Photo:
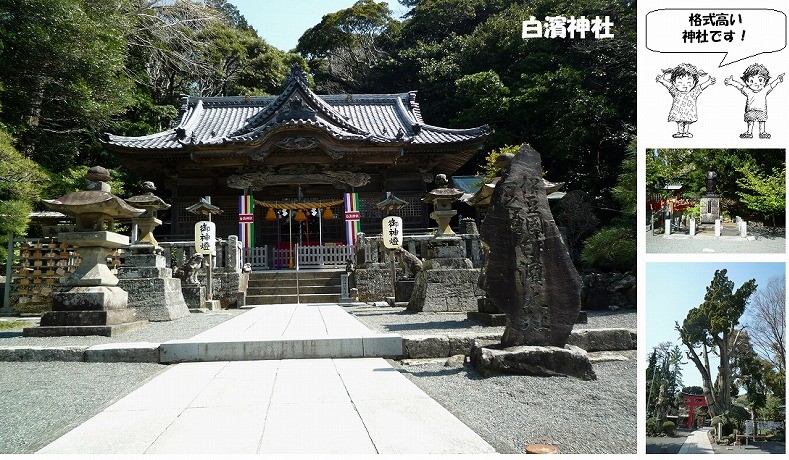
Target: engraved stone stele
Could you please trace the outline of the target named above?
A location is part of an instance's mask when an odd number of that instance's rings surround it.
[[[112,252],[129,244],[129,237],[113,232],[114,218],[119,217],[132,218],[141,215],[145,210],[132,207],[111,193],[109,172],[101,167],[92,167],[86,175],[87,190],[68,194],[53,200],[43,200],[47,208],[76,217],[76,231],[60,235],[60,242],[75,246],[82,261],[76,271],[66,278],[64,290],[53,293],[53,311],[43,314],[39,327],[23,329],[23,335],[29,336],[101,335],[110,336],[145,325],[147,321],[138,320],[134,309],[128,308],[128,293],[118,286],[118,279],[107,266],[107,258]]]
[[[705,180],[706,194],[700,198],[700,221],[704,224],[711,224],[720,218],[721,213],[720,208],[720,196],[716,195],[717,172],[711,170],[706,173]]]
[[[125,200],[134,206],[146,210],[142,215],[132,218],[132,224],[138,228],[141,236],[129,249],[130,254],[124,258],[124,264],[119,270],[119,286],[129,293],[128,300],[129,307],[136,309],[138,317],[152,321],[168,321],[178,319],[188,315],[189,310],[181,291],[181,280],[172,277],[172,269],[168,267],[161,247],[153,236],[153,230],[163,222],[157,217],[158,211],[169,209],[169,205],[153,193],[156,189],[152,182],[143,182],[144,193]]]
[[[434,205],[434,211],[430,216],[438,223],[438,227],[432,239],[427,242],[427,258],[422,265],[422,270],[416,273],[413,290],[407,308],[412,311],[423,312],[435,312],[442,311],[465,312],[477,310],[477,298],[483,294],[478,285],[479,269],[473,268],[472,262],[467,258],[464,243],[452,230],[449,225],[451,219],[458,213],[451,208],[453,202],[458,200],[464,193],[459,190],[447,187],[448,183],[445,175],[438,174],[435,182],[437,186],[423,200]]]
[[[580,294],[582,283],[563,242],[548,205],[539,152],[525,144],[512,158],[509,166],[505,165],[480,230],[480,235],[487,249],[487,255],[480,282],[488,297],[508,317],[499,349],[476,347],[472,352],[472,360],[484,374],[497,371],[545,375],[570,375],[585,379],[594,379],[594,373],[584,351],[576,347],[565,346],[581,309]]]

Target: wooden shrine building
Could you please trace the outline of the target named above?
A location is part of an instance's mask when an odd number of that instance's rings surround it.
[[[305,244],[305,225],[310,244],[317,244],[317,228],[321,227],[323,243],[343,244],[347,239],[342,201],[345,194],[351,193],[361,217],[361,231],[380,233],[381,212],[374,207],[391,192],[409,204],[396,213],[403,217],[406,229],[429,227],[429,209],[421,201],[437,173],[451,175],[480,150],[489,133],[486,127],[451,129],[433,126],[423,122],[415,92],[392,94],[349,94],[317,95],[310,90],[306,74],[295,68],[288,77],[283,92],[277,96],[241,97],[188,97],[183,100],[181,119],[174,128],[148,136],[126,137],[108,134],[103,140],[105,148],[142,179],[155,182],[161,193],[172,205],[169,225],[158,232],[165,237],[191,239],[194,223],[202,218],[187,212],[186,208],[206,195],[225,212],[214,217],[218,235],[230,235],[239,232],[239,214],[245,213],[239,197],[253,196],[258,205],[252,216],[242,215],[241,221],[254,219],[254,245],[286,244],[289,232],[297,223],[300,243]],[[296,223],[291,220],[298,211],[298,203],[305,204]]]

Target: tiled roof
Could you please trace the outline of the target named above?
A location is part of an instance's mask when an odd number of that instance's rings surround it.
[[[289,76],[284,91],[278,96],[246,97],[211,97],[185,98],[180,122],[172,129],[147,136],[129,137],[108,134],[103,142],[111,146],[147,150],[181,149],[188,146],[207,145],[222,145],[257,142],[283,127],[306,126],[319,128],[337,140],[356,141],[378,144],[421,145],[451,144],[483,140],[489,133],[486,126],[469,129],[450,129],[427,125],[422,119],[415,92],[392,94],[357,94],[317,95],[311,91],[305,75],[295,69]]]

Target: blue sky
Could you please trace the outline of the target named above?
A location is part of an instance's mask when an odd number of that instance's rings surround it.
[[[734,282],[735,290],[748,280],[754,278],[759,286],[766,286],[770,278],[785,275],[784,264],[780,263],[648,263],[646,269],[646,356],[650,353],[655,345],[666,341],[682,346],[674,327],[675,322],[682,323],[688,311],[700,305],[716,269],[728,269],[727,277]],[[694,385],[701,385],[701,378],[693,363],[689,361],[683,368],[683,381],[685,386]],[[718,363],[711,359],[714,374]],[[746,312],[740,322],[749,314],[746,307]]]
[[[356,0],[291,0],[287,1],[271,0],[231,0],[230,3],[236,6],[241,13],[256,30],[259,36],[275,47],[287,51],[295,47],[300,36],[308,29],[319,23],[324,15],[352,6]],[[408,10],[397,2],[397,0],[386,0],[397,19]]]

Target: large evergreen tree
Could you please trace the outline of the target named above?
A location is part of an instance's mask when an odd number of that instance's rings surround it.
[[[741,330],[737,327],[750,297],[756,289],[756,281],[752,279],[746,282],[735,291],[734,284],[727,276],[727,270],[717,270],[710,284],[707,288],[703,304],[689,311],[681,326],[677,323],[676,328],[691,360],[698,370],[702,377],[704,395],[712,416],[720,415],[731,408],[731,391],[735,378],[734,371],[737,356],[735,349],[740,339]],[[717,377],[713,383],[713,371],[710,366],[709,353],[716,353],[719,358]]]

